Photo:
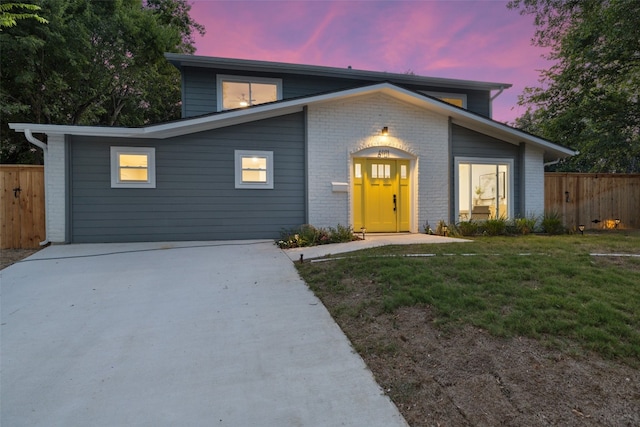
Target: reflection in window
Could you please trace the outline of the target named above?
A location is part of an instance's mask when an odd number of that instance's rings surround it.
[[[372,171],[371,176],[372,178],[389,179],[391,174],[390,171],[390,165],[388,164],[372,164]]]
[[[148,181],[148,154],[118,154],[119,164],[119,180],[122,182],[129,181],[144,182]]]
[[[261,151],[235,150],[235,188],[242,189],[274,189],[273,168],[273,151]]]
[[[253,156],[251,157],[242,157],[242,183],[265,183],[267,180],[267,157],[257,157]]]
[[[269,102],[277,101],[282,98],[281,93],[282,83],[280,79],[253,78],[249,77],[231,76],[222,76],[218,75],[218,93],[219,109],[224,110],[242,108]]]
[[[111,161],[111,188],[155,188],[156,184],[155,179],[155,148],[151,147],[110,147]]]
[[[354,171],[355,178],[362,178],[362,168],[360,163],[356,163],[355,166],[355,173]]]
[[[460,163],[458,165],[458,216],[460,221],[493,219],[500,218],[507,218],[509,214],[509,166],[505,164]]]

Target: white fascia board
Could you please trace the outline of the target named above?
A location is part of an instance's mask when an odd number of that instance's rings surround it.
[[[453,123],[517,145],[523,142],[538,146],[558,157],[566,157],[576,155],[575,151],[521,131],[515,128],[469,112],[449,104],[389,83],[380,83],[373,85],[336,92],[267,104],[189,119],[137,128],[77,126],[13,123],[8,124],[10,128],[23,133],[26,129],[36,133],[115,137],[155,138],[162,139],[270,118],[301,111],[305,106],[347,99],[377,93],[383,93],[405,102],[452,118]]]
[[[27,123],[9,123],[9,128],[19,132],[25,132],[25,130],[29,130],[33,133],[55,134],[72,135],[99,136],[130,137],[140,137],[144,132],[144,128],[103,127],[99,126],[84,126],[62,125],[41,124]]]

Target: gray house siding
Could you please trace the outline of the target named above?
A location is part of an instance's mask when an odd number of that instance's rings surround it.
[[[522,147],[511,144],[474,131],[457,125],[452,125],[451,134],[452,140],[451,177],[451,183],[454,183],[455,165],[455,157],[469,157],[499,159],[512,159],[514,163],[514,192],[513,211],[515,216],[521,216],[522,196],[521,198],[522,178],[522,166],[521,151]],[[450,207],[453,216],[455,199],[452,194]]]
[[[182,67],[183,99],[183,117],[192,117],[217,111],[217,86],[216,78],[217,74],[232,75],[239,75],[253,77],[280,78],[283,82],[283,99],[289,99],[351,88],[379,82],[361,79],[349,79],[291,74],[284,74],[247,72],[239,73],[235,70],[227,70],[208,68]],[[490,115],[490,91],[450,89],[440,87],[414,86],[401,85],[408,89],[416,91],[449,92],[467,94],[467,110],[489,117]]]
[[[70,142],[71,170],[70,198],[71,208],[71,242],[108,242],[206,240],[276,238],[282,229],[294,227],[305,222],[304,113],[298,113],[265,120],[162,140],[72,137]],[[156,189],[135,189],[111,188],[110,146],[153,146],[156,150]],[[274,190],[235,189],[234,150],[274,151]]]

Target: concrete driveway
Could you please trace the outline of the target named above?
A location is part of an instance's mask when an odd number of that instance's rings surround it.
[[[407,426],[396,408],[382,392],[369,371],[321,303],[300,280],[289,257],[270,242],[237,241],[202,243],[68,245],[48,247],[25,261],[1,271],[1,426],[398,426]]]

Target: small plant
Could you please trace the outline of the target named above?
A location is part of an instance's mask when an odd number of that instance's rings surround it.
[[[424,226],[424,233],[427,234],[431,235],[435,233],[434,232],[430,225],[428,221],[427,221]]]
[[[456,226],[455,224],[446,224],[445,220],[440,220],[436,228],[435,233],[437,235],[445,235],[445,226],[446,228],[446,236],[453,237],[455,237],[460,236],[460,232]]]
[[[541,221],[541,225],[542,231],[548,234],[552,235],[565,234],[566,230],[562,223],[562,219],[560,215],[556,212],[546,212],[543,217]]]
[[[514,221],[515,229],[518,234],[526,235],[534,232],[536,225],[538,221],[535,216],[530,215],[529,217],[520,218],[516,218]]]
[[[353,233],[352,228],[338,224],[336,228],[329,227],[329,229],[321,228],[317,228],[308,224],[304,224],[297,229],[283,230],[279,239],[275,241],[275,244],[282,249],[322,245],[330,243],[341,243],[359,239]]]
[[[506,220],[503,217],[498,219],[489,219],[485,221],[482,225],[482,229],[483,233],[485,233],[490,236],[496,236],[505,234],[507,226]]]
[[[459,231],[462,236],[471,236],[475,235],[478,231],[479,225],[478,223],[472,220],[468,221],[464,221],[457,224],[457,227]]]
[[[358,239],[354,234],[353,230],[351,226],[342,226],[339,223],[335,229],[331,227],[329,229],[329,243],[340,243],[349,242]]]

